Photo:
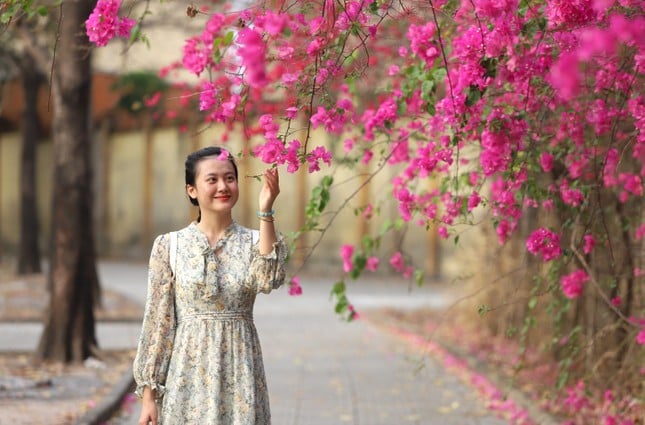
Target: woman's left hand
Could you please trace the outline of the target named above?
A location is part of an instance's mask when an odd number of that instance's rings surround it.
[[[259,198],[259,210],[262,212],[269,212],[273,208],[273,204],[280,191],[279,184],[279,176],[277,168],[270,168],[265,171],[263,175],[263,185],[260,191]]]

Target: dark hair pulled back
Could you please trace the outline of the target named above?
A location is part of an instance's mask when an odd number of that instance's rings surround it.
[[[185,161],[185,184],[194,187],[196,178],[198,164],[206,158],[215,156],[218,157],[225,153],[227,154],[227,158],[233,166],[236,180],[238,180],[238,170],[237,165],[232,155],[224,149],[216,146],[207,146],[188,155]],[[198,201],[188,196],[191,204],[198,206]]]

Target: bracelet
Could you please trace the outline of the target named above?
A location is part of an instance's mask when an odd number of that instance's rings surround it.
[[[270,222],[274,222],[274,218],[272,217],[259,217],[260,222],[261,221]]]
[[[259,211],[258,210],[257,215],[259,218],[266,217],[272,217],[275,213],[274,209],[269,210],[271,211],[265,212]]]

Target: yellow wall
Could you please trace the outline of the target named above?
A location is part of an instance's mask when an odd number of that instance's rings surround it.
[[[175,128],[153,129],[147,137],[145,131],[115,134],[104,134],[98,129],[95,139],[94,165],[97,248],[102,256],[142,260],[147,258],[153,238],[158,234],[182,227],[192,220],[196,212],[187,199],[184,189],[184,161],[187,154],[196,148],[212,144],[220,145],[224,129],[220,126],[214,126],[195,133],[182,132]],[[367,193],[350,201],[347,208],[334,218],[333,226],[326,231],[309,264],[322,267],[339,263],[339,247],[345,243],[359,244],[364,230],[377,233],[384,222],[397,216],[396,204],[390,203],[376,221],[365,224],[353,211],[365,200],[375,203],[391,199],[388,182],[393,171],[386,170],[375,177],[365,189]],[[322,172],[291,174],[281,167],[281,193],[276,206],[278,228],[284,233],[297,232],[307,200],[298,193],[309,193],[325,174],[335,173],[332,201],[321,223],[326,223],[349,195],[359,187],[366,177],[355,177],[355,172],[342,169],[335,170],[322,164]],[[19,212],[18,208],[20,141],[19,134],[0,134],[0,253],[14,253],[18,242]],[[246,226],[257,227],[256,207],[260,181],[246,176],[260,174],[265,166],[258,159],[246,158],[238,161],[240,178],[240,199],[234,213],[235,219]],[[42,234],[41,247],[46,248],[51,198],[51,144],[43,142],[38,146],[38,206]],[[405,234],[403,247],[414,256],[416,263],[424,266],[429,250],[429,234],[413,224]],[[231,133],[226,146],[234,153],[240,152],[245,145],[239,133]],[[390,235],[382,242],[382,254],[391,253],[399,244],[398,236]],[[306,236],[306,245],[310,247],[317,243],[321,233],[314,232]],[[147,145],[150,149],[151,171],[147,181],[145,162]],[[310,149],[324,142],[322,133],[314,133]],[[146,186],[150,200],[146,209]],[[146,219],[150,225],[146,235]],[[385,257],[381,260],[386,264],[389,257]]]

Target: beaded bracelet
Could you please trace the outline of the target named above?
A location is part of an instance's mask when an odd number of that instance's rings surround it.
[[[259,218],[266,217],[272,217],[275,213],[275,212],[272,208],[270,211],[266,212],[259,211],[258,210],[257,215]]]

